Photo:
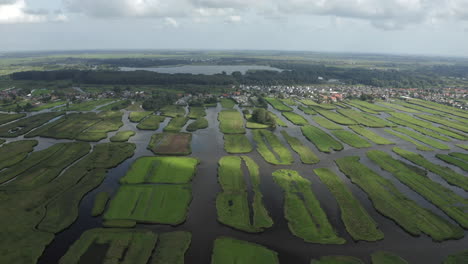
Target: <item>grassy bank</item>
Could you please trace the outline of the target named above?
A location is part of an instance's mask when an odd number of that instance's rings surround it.
[[[385,129],[384,131],[405,141],[409,142],[413,144],[417,147],[418,150],[427,151],[432,151],[435,150],[431,148],[423,144],[422,144],[415,140],[405,135],[401,134],[389,129]]]
[[[323,117],[319,116],[315,116],[311,118],[316,122],[316,123],[325,128],[331,130],[342,130],[343,128],[343,127]]]
[[[244,119],[241,113],[236,110],[223,110],[219,113],[218,118],[220,124],[219,124],[221,132],[225,134],[243,134],[246,132],[244,126]]]
[[[380,145],[384,145],[395,144],[395,143],[377,134],[370,130],[360,126],[350,126],[349,128],[358,134],[362,136],[367,138],[376,144]]]
[[[290,107],[284,104],[283,102],[276,98],[267,97],[263,98],[274,108],[279,111],[292,111],[294,110]]]
[[[211,264],[231,264],[235,263],[250,264],[279,264],[278,255],[277,253],[267,248],[257,244],[231,238],[227,237],[220,237],[215,240],[211,260]]]
[[[320,160],[312,150],[304,145],[302,143],[299,139],[291,136],[285,131],[283,130],[281,133],[291,147],[295,152],[299,154],[302,163],[307,164],[315,164],[319,162]]]
[[[131,122],[138,123],[142,121],[145,118],[153,113],[154,112],[147,111],[143,111],[141,112],[130,112],[129,115],[129,119]]]
[[[289,121],[298,126],[308,125],[309,124],[307,120],[303,117],[300,115],[293,112],[282,112],[282,115],[288,119]]]
[[[179,116],[179,117],[172,118],[165,128],[162,130],[165,132],[180,132],[180,131],[185,125],[189,119],[188,117]]]
[[[154,115],[150,115],[141,121],[137,126],[138,129],[143,130],[155,130],[159,129],[160,123],[164,121],[166,117],[152,114]]]
[[[224,135],[224,148],[227,153],[235,154],[244,153],[248,153],[252,151],[253,147],[248,138],[243,134],[234,134],[232,135]]]
[[[356,134],[350,131],[344,130],[334,130],[336,131],[331,131],[332,134],[344,143],[356,148],[365,148],[373,146],[367,141]]]
[[[307,126],[301,127],[301,128],[303,135],[317,147],[319,151],[326,152],[328,153],[332,150],[339,151],[343,149],[343,145],[332,137],[322,130],[314,126]]]
[[[266,161],[272,164],[279,165],[291,165],[294,161],[293,157],[291,153],[279,140],[276,135],[270,131],[261,129],[259,130],[253,130],[253,137],[257,145],[257,150]]]
[[[104,211],[110,196],[108,192],[101,192],[97,194],[95,198],[94,203],[91,214],[93,216],[97,216],[101,215]]]
[[[380,240],[384,238],[384,234],[378,229],[377,224],[364,208],[359,201],[346,186],[344,182],[334,173],[330,169],[324,168],[320,168],[313,171],[318,175],[320,179],[329,189],[337,201],[341,211],[341,218],[348,232],[353,238],[354,240],[375,241]]]
[[[110,138],[110,141],[113,142],[127,142],[130,138],[136,134],[134,131],[126,130],[128,131],[120,131]]]
[[[199,129],[203,129],[208,128],[209,124],[207,119],[203,117],[199,117],[193,122],[189,124],[186,128],[187,131],[192,132],[199,130]]]

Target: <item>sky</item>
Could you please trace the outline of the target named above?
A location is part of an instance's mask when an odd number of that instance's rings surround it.
[[[0,0],[0,52],[29,50],[141,49],[287,50],[374,53],[443,55],[468,57],[468,0]]]

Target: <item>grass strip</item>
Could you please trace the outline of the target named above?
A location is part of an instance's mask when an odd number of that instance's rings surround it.
[[[379,251],[372,253],[371,257],[372,263],[373,264],[408,264],[408,262],[402,258],[396,255],[389,252],[383,251]]]
[[[71,246],[63,257],[59,261],[60,264],[76,264],[85,262],[106,263],[120,263],[124,264],[137,263],[147,263],[151,256],[153,249],[157,242],[158,236],[150,230],[132,229],[92,229],[84,232],[78,240]]]
[[[468,145],[464,144],[456,144],[456,146],[465,150],[468,150]]]
[[[41,126],[48,122],[52,119],[58,117],[64,113],[58,112],[49,112],[47,113],[43,113],[24,118],[5,125],[0,128],[0,136],[10,138],[17,137],[25,134],[37,127]]]
[[[328,104],[324,103],[323,104],[319,104],[312,100],[308,99],[303,99],[298,101],[302,102],[301,103],[307,106],[319,107],[326,110],[331,110],[336,109],[336,106],[332,104]]]
[[[97,216],[101,215],[104,211],[107,203],[110,197],[109,193],[107,192],[101,192],[97,194],[94,201],[94,205],[92,209],[91,215],[93,216]]]
[[[277,125],[281,127],[287,127],[287,124],[281,119],[276,115],[270,111],[269,110],[269,114],[274,118]]]
[[[366,140],[362,138],[356,134],[350,131],[344,130],[334,130],[336,131],[331,131],[332,134],[340,140],[345,143],[353,147],[358,148],[365,148],[373,146]]]
[[[133,220],[139,223],[179,225],[184,222],[186,218],[189,205],[192,198],[192,193],[190,185],[184,184],[145,185],[137,184],[133,185],[122,185],[115,196],[111,201],[108,209],[102,217],[106,220]]]
[[[206,116],[206,114],[205,107],[198,107],[192,106],[189,108],[189,112],[188,117],[191,119],[196,119],[201,118]]]
[[[34,140],[22,140],[20,141],[16,141],[5,144],[0,147],[0,170],[5,168],[10,167],[22,161],[27,157],[29,153],[33,151],[34,147],[38,145],[38,141]]]
[[[199,130],[199,129],[203,129],[208,128],[209,124],[207,119],[203,117],[199,117],[193,122],[189,124],[186,128],[187,131],[192,132]]]
[[[427,151],[433,151],[433,149],[428,147],[409,137],[405,135],[401,134],[389,129],[385,129],[384,131],[399,138],[403,140],[411,143],[415,145],[416,145],[418,150]]]
[[[280,100],[276,98],[267,97],[263,98],[274,108],[279,111],[283,112],[284,111],[292,111],[294,110],[290,107],[286,105]]]
[[[140,157],[135,161],[127,172],[125,176],[120,179],[121,184],[157,183],[164,184],[180,184],[189,183],[195,175],[199,159],[188,157]]]
[[[378,225],[352,193],[338,176],[328,168],[317,168],[319,169],[314,169],[314,171],[331,192],[337,201],[341,211],[341,218],[348,232],[353,238],[354,240],[373,241],[377,241],[384,238],[384,234],[378,229]]]
[[[304,136],[310,141],[317,147],[319,151],[328,153],[332,150],[339,151],[343,149],[343,145],[328,134],[322,130],[314,126],[308,125],[309,126],[305,126],[301,127],[301,130]]]
[[[286,98],[284,99],[280,99],[282,102],[290,106],[296,106],[297,104],[297,103],[294,99],[290,98]]]
[[[304,145],[303,144],[298,138],[290,136],[284,129],[281,133],[291,147],[295,152],[299,154],[302,163],[307,164],[315,164],[319,162],[320,161],[316,154],[309,148]]]
[[[113,142],[127,142],[130,138],[136,134],[135,132],[130,130],[125,130],[127,131],[120,131],[110,138],[110,141]]]
[[[317,115],[317,112],[310,107],[301,105],[299,105],[298,108],[299,109],[305,113],[305,114],[310,115]]]
[[[235,239],[227,237],[220,237],[215,240],[211,260],[211,264],[233,264],[237,263],[248,264],[279,264],[278,255],[277,253],[263,246],[253,243],[245,241]]]
[[[262,195],[259,188],[260,182],[259,169],[257,164],[251,159],[245,156],[241,157],[237,156],[225,156],[219,160],[218,179],[220,184],[224,192],[219,193],[216,199],[216,206],[218,214],[218,220],[222,223],[240,230],[248,232],[260,232],[267,228],[272,226],[273,222],[262,202]],[[249,206],[248,191],[248,185],[245,181],[242,165],[243,160],[248,169],[253,195],[251,207]]]
[[[243,134],[233,134],[231,135],[224,135],[224,147],[225,151],[232,154],[247,153],[251,152],[253,149],[253,147],[248,138]]]
[[[162,133],[157,133],[152,136],[148,148],[154,153],[158,155],[190,155],[192,151],[191,152],[191,147],[192,133],[180,133],[164,132]]]
[[[444,141],[449,142],[451,141],[451,139],[441,135],[432,130],[428,129],[415,125],[412,124],[403,120],[393,117],[388,117],[387,120],[399,125],[408,127],[424,135],[430,136],[430,137]]]
[[[462,169],[463,170],[468,172],[468,163],[462,160],[456,158],[450,155],[440,154],[436,154],[436,157],[441,160],[445,161],[445,162],[456,166]]]
[[[230,98],[221,98],[220,101],[221,106],[224,108],[233,108],[236,104],[236,102]]]
[[[429,161],[419,154],[415,153],[396,147],[392,150],[402,157],[440,176],[450,184],[456,186],[460,187],[466,191],[468,191],[468,178],[463,175],[459,174],[455,172],[451,169],[447,167],[438,165],[433,163]]]
[[[427,209],[421,207],[402,193],[394,186],[392,182],[380,176],[359,162],[359,157],[355,156],[350,156],[337,159],[335,161],[339,168],[353,183],[357,185],[367,193],[377,211],[391,219],[412,235],[418,236],[422,233],[429,235],[433,240],[438,241],[460,238],[463,234],[458,226],[452,224],[446,220]]]
[[[309,124],[307,120],[305,118],[298,114],[293,112],[282,112],[282,115],[288,119],[291,122],[296,125],[300,126],[307,125]]]
[[[152,114],[154,115],[150,115],[146,118],[141,121],[137,126],[138,129],[143,130],[156,130],[159,128],[161,121],[162,123],[165,119],[165,117],[163,116],[156,115]]]
[[[468,263],[468,250],[466,250],[455,254],[449,255],[445,260],[443,264],[457,264]]]
[[[395,110],[386,107],[380,106],[376,104],[367,102],[368,101],[356,100],[351,100],[352,103],[371,110],[377,112],[392,112]]]
[[[372,110],[368,108],[364,107],[360,105],[350,101],[346,101],[345,104],[350,105],[348,106],[354,107],[362,111],[363,112],[371,114],[379,114],[379,112],[377,111]]]
[[[296,171],[283,169],[273,172],[274,181],[284,190],[284,209],[285,217],[288,221],[288,225],[291,232],[296,236],[301,238],[305,241],[310,243],[331,244],[344,244],[346,241],[338,235],[328,220],[327,216],[321,207],[319,202],[313,193],[310,186],[311,182],[301,176]]]
[[[441,117],[439,117],[428,115],[418,115],[416,116],[425,120],[440,124],[463,132],[468,133],[468,126],[465,124],[460,123],[447,120]]]
[[[424,143],[432,147],[442,150],[450,150],[450,147],[434,139],[424,136],[420,133],[404,128],[400,127],[395,127],[397,128],[393,128],[393,130],[406,135],[416,140]]]
[[[186,231],[175,231],[161,234],[158,236],[158,240],[156,248],[151,258],[150,264],[183,264],[184,262],[185,254],[191,244],[192,234]]]
[[[27,115],[22,113],[12,114],[0,113],[0,125],[2,125],[26,116]]]
[[[345,125],[355,125],[358,123],[357,122],[343,115],[336,112],[334,112],[330,110],[323,110],[316,108],[314,108],[315,111],[324,117],[338,124]]]
[[[293,157],[291,153],[280,141],[277,136],[268,130],[260,129],[253,131],[253,137],[257,145],[257,150],[266,161],[272,164],[277,165],[291,165],[294,161]]]
[[[440,104],[434,102],[421,100],[417,99],[413,99],[409,101],[409,103],[418,105],[423,107],[432,109],[443,112],[448,114],[457,116],[466,119],[464,120],[468,119],[468,115],[465,110],[463,110],[449,106]]]
[[[131,101],[129,100],[121,100],[114,102],[97,108],[98,111],[116,111],[127,108],[127,107],[131,105]]]
[[[152,114],[152,112],[148,111],[140,111],[138,112],[130,112],[129,115],[129,119],[131,122],[138,123],[142,121],[143,119]]]
[[[67,106],[61,107],[55,109],[53,110],[60,111],[91,111],[102,105],[110,103],[114,101],[116,99],[101,99],[97,100],[91,100],[78,103],[73,103]]]
[[[319,259],[313,259],[311,260],[311,264],[363,264],[365,263],[361,260],[357,258],[349,256],[341,256],[338,255],[334,256],[324,256]]]
[[[378,102],[378,103],[390,108],[394,108],[393,109],[409,113],[421,113],[421,111],[417,110],[411,108],[396,104],[387,102]]]
[[[468,154],[466,154],[458,152],[453,152],[449,153],[449,155],[456,158],[461,159],[467,162],[468,162]]]
[[[381,127],[388,127],[393,126],[393,124],[389,122],[388,122],[381,118],[373,115],[371,114],[360,112],[350,109],[338,109],[337,112],[349,118],[354,120],[361,125],[368,127],[380,128]]]
[[[444,187],[440,184],[433,181],[425,175],[414,172],[408,165],[398,160],[394,159],[388,154],[382,151],[372,150],[366,153],[369,158],[383,169],[391,173],[400,181],[406,185],[439,208],[461,225],[463,227],[468,229],[468,214],[466,211],[468,208],[468,200],[456,194],[449,189]]]
[[[358,134],[370,140],[376,144],[381,145],[386,145],[395,144],[395,143],[377,134],[372,131],[361,126],[350,126],[349,128]]]
[[[225,134],[242,134],[246,133],[246,131],[244,127],[244,119],[241,113],[236,110],[232,109],[233,110],[223,110],[219,112],[218,119],[220,123],[219,125],[220,127],[221,132]]]
[[[163,130],[165,132],[180,132],[180,131],[185,125],[189,119],[188,117],[178,116],[179,117],[172,118],[168,124],[167,125]]]
[[[169,105],[162,107],[160,110],[162,116],[165,116],[174,118],[180,116],[185,116],[186,112],[184,107],[180,106],[172,105]]]
[[[325,128],[331,130],[342,130],[343,128],[343,127],[321,116],[315,116],[311,118],[316,122],[316,123]]]

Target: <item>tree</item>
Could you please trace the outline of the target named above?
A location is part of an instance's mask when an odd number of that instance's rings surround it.
[[[253,111],[252,118],[253,121],[258,123],[268,125],[272,127],[276,127],[276,121],[268,111],[262,108],[258,108]]]

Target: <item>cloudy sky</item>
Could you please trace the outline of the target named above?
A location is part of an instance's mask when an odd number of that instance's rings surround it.
[[[468,57],[468,0],[0,0],[0,51],[29,50],[112,49],[251,49],[274,50],[296,50],[414,54],[451,55]]]

